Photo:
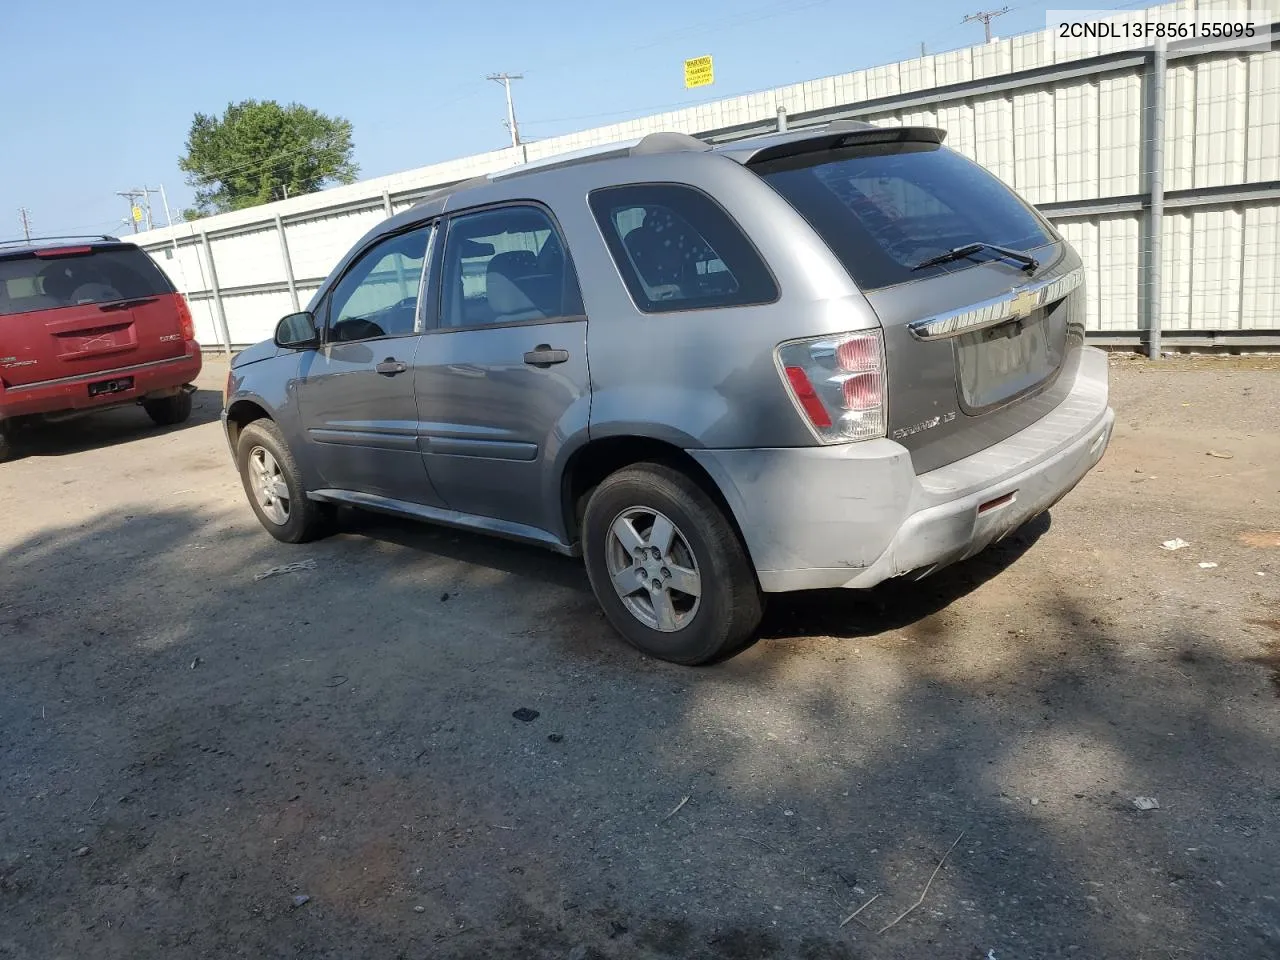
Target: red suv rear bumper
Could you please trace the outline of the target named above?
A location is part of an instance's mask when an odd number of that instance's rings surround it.
[[[0,420],[23,416],[102,408],[139,401],[153,394],[170,392],[194,381],[202,370],[202,355],[198,342],[186,341],[184,356],[163,360],[88,373],[83,375],[9,387],[0,382]],[[95,395],[90,393],[90,384],[131,378],[132,382],[127,388]]]

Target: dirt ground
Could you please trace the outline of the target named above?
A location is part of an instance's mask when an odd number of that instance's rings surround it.
[[[600,617],[579,564],[547,553],[457,532],[354,514],[334,539],[298,548],[271,541],[249,511],[216,421],[223,366],[210,359],[192,424],[160,432],[136,409],[64,426],[34,439],[31,453],[0,471],[0,958],[807,958],[1276,958],[1280,943],[1280,360],[1113,360],[1114,445],[1098,469],[1047,517],[987,554],[917,584],[893,584],[868,593],[775,597],[760,641],[729,663],[694,671],[647,660],[618,641]],[[298,560],[315,566],[258,580],[256,574]]]

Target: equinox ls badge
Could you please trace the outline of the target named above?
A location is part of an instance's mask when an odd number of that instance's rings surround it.
[[[956,419],[956,413],[952,411],[908,427],[896,429],[891,435],[891,439],[900,440],[936,427],[941,424],[948,423]]]

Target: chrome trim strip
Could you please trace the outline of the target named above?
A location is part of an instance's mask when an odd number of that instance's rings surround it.
[[[55,385],[83,382],[95,382],[142,370],[189,361],[193,359],[190,355],[185,354],[178,357],[168,358],[110,370],[99,371],[7,387],[7,393],[12,395],[22,391]]]
[[[1083,282],[1083,268],[1076,268],[1068,272],[1040,283],[1025,285],[999,297],[910,323],[907,328],[915,339],[925,342],[949,338],[995,326],[1013,319],[1025,318],[1034,310],[1062,299],[1081,286]]]

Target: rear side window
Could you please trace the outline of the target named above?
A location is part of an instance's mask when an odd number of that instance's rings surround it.
[[[691,187],[667,184],[621,186],[594,191],[588,200],[628,291],[641,311],[652,313],[769,303],[778,298],[777,286],[757,251],[727,213],[705,194]]]
[[[92,249],[88,252],[56,256],[30,254],[8,259],[0,259],[0,316],[150,297],[173,293],[174,289],[164,274],[143,251],[135,247]]]
[[[973,265],[972,259],[920,269],[912,269],[922,261],[968,242],[983,241],[1017,250],[1029,250],[1054,240],[1036,213],[990,173],[958,153],[935,144],[897,143],[859,146],[801,154],[751,166],[813,226],[863,290],[876,289]]]

